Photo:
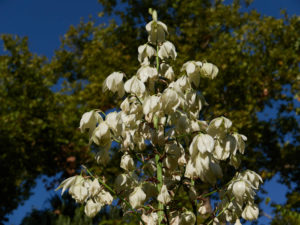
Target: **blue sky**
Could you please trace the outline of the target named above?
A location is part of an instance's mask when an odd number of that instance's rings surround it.
[[[97,3],[97,0],[0,0],[0,34],[7,33],[20,35],[29,37],[29,46],[31,51],[40,55],[44,55],[50,58],[53,56],[54,50],[59,48],[60,43],[60,39],[66,32],[69,26],[78,24],[81,18],[88,19],[89,15],[93,16],[99,23],[109,19],[107,17],[100,20],[97,16],[101,9],[101,5]],[[250,9],[254,9],[267,16],[280,17],[280,9],[286,9],[289,14],[300,15],[300,0],[255,0]],[[19,224],[26,213],[33,208],[40,209],[46,206],[45,200],[54,195],[54,192],[47,192],[44,188],[40,178],[36,187],[33,191],[34,195],[23,205],[13,212],[7,224]],[[275,181],[279,178],[275,177],[272,181],[266,183],[264,186],[269,192],[268,196],[274,201],[278,203],[283,203],[285,199],[284,195],[287,189]],[[259,224],[268,224],[268,218],[261,218]],[[264,210],[271,215],[271,208],[264,206]],[[3,49],[2,42],[0,42],[0,54],[3,54]],[[232,1],[227,0],[224,2],[228,3]]]

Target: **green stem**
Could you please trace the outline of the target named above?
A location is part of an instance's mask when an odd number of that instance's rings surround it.
[[[157,188],[159,194],[160,193],[162,185],[162,163],[161,163],[159,154],[157,154],[155,155],[155,159],[157,170],[157,180],[160,182],[157,184]],[[163,208],[164,208],[162,203],[160,201],[158,204],[158,219],[159,225],[160,225],[163,218]]]
[[[101,183],[110,193],[111,191],[111,194],[118,198],[126,204],[128,208],[130,208],[135,215],[138,216],[139,219],[143,225],[146,225],[142,219],[140,214],[133,209],[131,205],[127,200],[120,196],[109,186],[100,178],[96,178],[85,166],[82,166],[87,172],[89,175],[95,179],[98,179],[99,183]]]
[[[195,225],[197,225],[197,199],[193,201],[192,202],[192,206],[195,217],[196,218]],[[195,181],[193,180],[191,180],[191,184],[193,188],[195,185]]]

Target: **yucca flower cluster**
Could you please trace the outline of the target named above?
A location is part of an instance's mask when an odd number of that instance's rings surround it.
[[[138,59],[141,65],[136,74],[124,83],[125,74],[121,72],[114,72],[107,77],[103,85],[103,91],[110,91],[117,94],[123,100],[118,110],[111,112],[106,115],[99,110],[94,110],[84,113],[80,122],[80,131],[89,133],[89,143],[99,146],[101,150],[96,156],[97,162],[104,165],[109,163],[109,152],[112,142],[117,142],[123,155],[120,162],[123,173],[118,175],[115,180],[114,186],[110,186],[103,178],[90,174],[86,177],[81,175],[72,177],[62,182],[58,188],[63,188],[62,194],[67,188],[76,202],[85,204],[85,212],[87,216],[93,217],[100,211],[103,206],[112,204],[114,198],[122,202],[121,206],[124,212],[133,212],[140,220],[141,224],[155,225],[160,224],[181,224],[194,225],[199,217],[206,218],[206,224],[216,224],[228,222],[238,225],[241,217],[248,221],[257,219],[259,211],[254,202],[255,193],[262,181],[261,177],[255,172],[248,170],[236,173],[232,180],[220,187],[223,176],[221,161],[228,162],[236,170],[240,165],[240,155],[244,154],[246,137],[241,134],[231,132],[232,122],[223,116],[216,118],[209,122],[200,119],[199,113],[207,104],[204,98],[198,89],[201,79],[214,79],[218,74],[218,68],[210,62],[188,61],[183,65],[179,75],[175,74],[171,65],[177,56],[175,46],[167,40],[168,30],[165,24],[157,20],[157,14],[155,10],[151,10],[153,20],[146,25],[146,29],[149,35],[148,42],[138,48]],[[214,190],[210,193],[217,196],[220,200],[214,209],[209,211],[202,201],[203,197],[209,197],[209,193],[201,193],[201,189],[197,190],[197,183],[207,184]],[[187,192],[189,198],[197,210],[192,210],[187,207],[178,207],[173,203],[180,193],[182,186]]]

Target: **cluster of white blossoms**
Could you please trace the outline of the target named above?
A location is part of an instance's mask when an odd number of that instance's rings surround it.
[[[117,176],[114,183],[114,187],[108,189],[108,184],[100,185],[97,177],[92,180],[88,177],[78,176],[72,177],[62,182],[59,188],[68,189],[73,198],[78,202],[85,204],[85,214],[91,217],[96,215],[104,205],[111,204],[113,199],[112,195],[123,202],[121,206],[124,212],[130,211],[140,215],[141,223],[150,225],[163,224],[179,224],[194,225],[200,216],[206,220],[208,224],[217,224],[227,222],[239,224],[241,217],[247,220],[256,220],[260,211],[254,203],[255,191],[262,182],[261,176],[252,171],[238,172],[226,185],[223,180],[222,161],[236,169],[240,166],[240,155],[244,154],[246,137],[241,134],[231,132],[232,122],[223,116],[216,118],[209,122],[200,119],[199,113],[207,104],[201,93],[197,90],[202,78],[214,79],[218,73],[218,68],[210,62],[188,61],[182,67],[179,75],[175,73],[171,65],[177,56],[175,46],[165,39],[168,33],[167,26],[163,23],[157,20],[156,11],[151,11],[153,20],[146,25],[146,29],[149,35],[148,42],[138,48],[138,59],[141,65],[136,74],[124,83],[125,74],[120,72],[114,72],[105,79],[102,90],[117,93],[122,102],[118,110],[101,116],[99,110],[94,110],[84,113],[80,122],[80,128],[82,132],[89,131],[90,143],[99,146],[100,150],[96,157],[97,162],[106,165],[109,161],[109,150],[113,142],[117,142],[122,155],[120,163],[123,173]],[[217,190],[212,192],[221,199],[215,209],[209,212],[203,204],[203,190],[197,188],[204,183],[213,190],[217,186]],[[179,208],[174,201],[180,199],[179,193],[188,193],[188,197],[197,210],[188,209],[189,206]],[[182,188],[188,192],[181,192]]]

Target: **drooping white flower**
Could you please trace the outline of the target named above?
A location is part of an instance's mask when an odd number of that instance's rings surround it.
[[[144,83],[137,78],[137,76],[133,76],[132,78],[125,82],[125,83],[124,87],[126,92],[129,93],[134,94],[138,96],[141,96],[145,93],[146,89]]]
[[[200,69],[200,74],[204,77],[211,78],[209,79],[214,79],[217,75],[219,70],[218,69],[214,64],[210,63],[203,63],[202,67]]]
[[[169,64],[165,63],[161,63],[160,66],[160,75],[166,78],[170,81],[173,81],[175,78],[175,74],[173,69]]]
[[[133,160],[131,156],[127,153],[125,153],[121,158],[121,160],[120,167],[127,171],[131,171],[135,169],[134,161]]]
[[[257,219],[259,214],[259,210],[257,206],[255,204],[251,203],[249,204],[247,204],[242,213],[242,218],[244,218],[246,220],[252,221],[250,220],[255,220]]]
[[[242,225],[239,219],[236,219],[236,223],[235,221],[234,225]]]
[[[200,69],[202,66],[202,62],[196,61],[189,61],[182,65],[181,71],[185,71],[189,79],[190,83],[192,83],[197,87],[199,86],[200,80]]]
[[[162,105],[164,109],[164,111],[168,114],[169,114],[176,111],[177,108],[179,107],[180,103],[178,95],[176,91],[170,88],[167,88],[162,95],[161,101],[162,99]]]
[[[176,50],[174,44],[168,41],[165,41],[160,47],[159,52],[158,50],[158,55],[161,59],[165,59],[172,58],[174,61],[177,55]]]
[[[242,179],[249,181],[254,187],[256,189],[258,189],[259,185],[263,183],[263,181],[260,175],[255,172],[250,170],[247,170],[240,175]]]
[[[158,217],[157,213],[153,212],[148,215],[148,216],[144,214],[142,215],[142,219],[146,225],[157,225],[158,221]]]
[[[99,150],[96,155],[95,158],[98,164],[106,165],[109,161],[110,157],[109,156],[109,147],[111,146],[105,146],[105,147]]]
[[[208,127],[207,129],[207,133],[213,137],[216,138],[224,138],[229,129],[232,125],[232,122],[228,119],[222,116],[214,119],[210,122]]]
[[[148,79],[152,79],[157,77],[158,75],[157,69],[148,65],[144,66],[143,66],[137,71],[137,75],[140,80],[145,83],[146,81],[147,83]]]
[[[89,192],[90,196],[94,197],[94,196],[98,195],[101,190],[101,187],[99,183],[98,179],[94,179],[89,188]]]
[[[108,76],[104,81],[103,86],[103,91],[106,91],[107,89],[113,92],[113,93],[118,92],[119,97],[123,97],[124,93],[124,85],[123,80],[124,74],[119,72],[114,72]]]
[[[74,198],[76,202],[81,203],[82,203],[88,198],[89,194],[88,189],[84,184],[84,179],[80,180],[80,181],[78,180],[74,185],[70,187],[69,192],[72,196],[72,198]]]
[[[143,63],[145,59],[146,58],[150,59],[150,58],[156,54],[156,53],[155,49],[151,46],[147,44],[145,44],[138,47],[138,59],[140,63]]]
[[[115,111],[114,112],[110,112],[110,113],[106,115],[105,121],[109,128],[113,131],[114,135],[119,136],[121,134],[122,130],[122,121],[120,113],[119,113]]]
[[[129,195],[129,201],[132,207],[135,209],[143,205],[144,202],[146,198],[146,194],[144,192],[141,187],[140,188],[139,186],[135,188],[133,192]]]
[[[96,125],[104,121],[97,111],[93,110],[92,111],[84,113],[80,121],[80,127],[79,127],[82,133],[87,129],[89,129],[89,131],[90,135],[91,135],[96,127]]]
[[[167,187],[164,183],[164,186],[163,184],[160,192],[158,196],[157,195],[157,200],[165,205],[169,203],[172,200],[170,194],[168,192]]]
[[[208,152],[212,152],[212,151],[214,147],[214,140],[211,136],[207,134],[202,134],[202,133],[196,136],[197,138],[197,144],[198,150],[202,153]]]
[[[180,216],[179,224],[182,225],[194,225],[196,221],[196,217],[193,212],[189,211],[185,211],[187,212],[182,213]]]
[[[81,175],[80,178],[76,178],[79,176],[73,176],[71,177],[70,177],[61,182],[61,184],[57,187],[55,191],[56,191],[62,188],[61,196],[62,194],[63,196],[64,191],[69,188],[73,185],[75,184],[77,179],[83,179]]]
[[[237,148],[241,154],[244,154],[245,146],[245,141],[247,141],[247,137],[241,134],[235,133],[234,132],[233,136],[236,140],[237,144]],[[232,153],[235,154],[236,154],[236,152]]]
[[[93,201],[93,199],[89,199],[86,204],[85,207],[84,211],[87,216],[92,218],[96,216],[97,214],[101,209],[103,205],[101,203]]]
[[[162,106],[161,102],[161,98],[160,96],[156,96],[152,95],[153,96],[149,96],[144,100],[143,107],[143,113],[146,115],[150,113],[154,113],[158,112],[161,108]]]
[[[104,205],[108,205],[112,204],[113,200],[113,196],[107,191],[106,192],[103,188],[98,194],[95,199],[99,202]]]
[[[109,128],[109,127],[106,122],[102,122],[104,123],[100,123],[94,131],[92,138],[93,142],[98,145],[101,146],[105,146],[109,145],[110,147],[111,141],[111,134]]]
[[[167,26],[163,23],[162,22],[153,20],[146,25],[146,29],[149,35],[148,37],[148,41],[155,44],[157,43],[161,43],[165,41],[165,37],[167,33],[168,34]]]

